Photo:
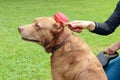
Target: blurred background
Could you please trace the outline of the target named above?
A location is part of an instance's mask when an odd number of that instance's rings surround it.
[[[52,80],[51,78],[50,59],[50,55],[52,54],[46,54],[46,53],[42,47],[36,44],[28,42],[22,40],[21,37],[18,32],[18,27],[22,25],[32,23],[35,18],[43,16],[52,16],[57,12],[61,12],[65,14],[69,19],[69,21],[78,20],[90,20],[98,22],[104,22],[112,13],[117,4],[118,0],[68,0],[0,0],[0,80]],[[110,45],[116,42],[120,41],[120,32],[120,28],[117,28],[115,32],[112,34],[108,36],[103,36],[95,34],[92,33],[86,30],[85,30],[81,33],[73,33],[77,36],[78,36],[87,42],[87,43],[95,55],[104,50]]]

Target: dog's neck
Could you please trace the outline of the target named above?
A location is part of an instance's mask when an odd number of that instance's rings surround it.
[[[46,51],[46,52],[50,53],[51,51],[53,53],[57,50],[63,46],[69,41],[72,36],[72,34],[70,30],[66,29],[61,33],[61,34],[56,37],[50,42],[45,46],[44,47]]]
[[[62,42],[58,44],[53,47],[53,52],[65,45],[70,39],[72,36],[73,35],[69,36],[66,36],[66,39],[62,41]]]

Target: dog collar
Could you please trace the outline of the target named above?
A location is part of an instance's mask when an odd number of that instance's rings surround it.
[[[53,52],[65,45],[70,39],[73,35],[70,36],[65,40],[59,44],[54,46],[53,49],[53,51],[51,52]]]

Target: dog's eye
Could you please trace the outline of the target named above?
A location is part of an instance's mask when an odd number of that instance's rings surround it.
[[[36,23],[35,25],[36,27],[40,27],[39,24]]]
[[[37,31],[41,30],[42,29],[38,23],[37,22],[34,26]]]

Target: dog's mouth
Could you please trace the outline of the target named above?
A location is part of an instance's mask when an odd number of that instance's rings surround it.
[[[23,36],[22,39],[26,41],[37,42],[37,43],[41,41],[38,40],[25,38]]]

